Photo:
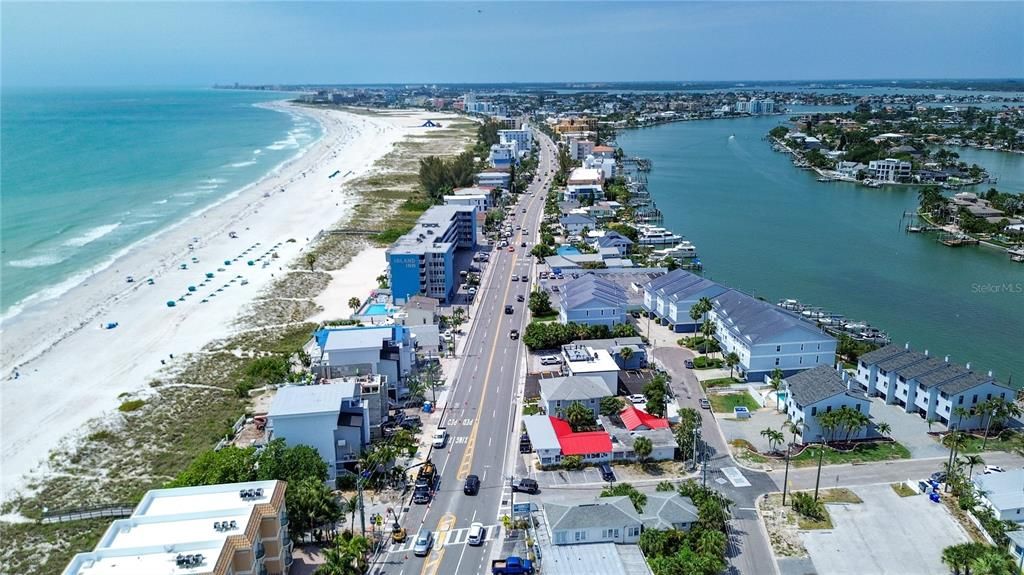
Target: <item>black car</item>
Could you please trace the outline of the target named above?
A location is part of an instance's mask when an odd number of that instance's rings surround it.
[[[512,305],[506,305],[505,308],[505,314],[513,314],[514,310]]]
[[[417,487],[414,492],[413,499],[414,504],[425,504],[430,502],[431,496],[430,491],[428,487]]]
[[[616,478],[611,467],[608,463],[600,463],[598,467],[601,474],[602,480],[608,482],[614,482]]]
[[[540,492],[539,485],[536,480],[526,478],[519,480],[518,484],[513,484],[513,492],[521,492],[529,494],[536,494]]]
[[[478,494],[480,487],[480,478],[476,475],[467,475],[464,486],[464,494],[469,495],[474,495]]]
[[[409,429],[413,429],[418,428],[422,426],[421,418],[417,414],[412,416],[407,416],[402,419],[399,424],[402,428]]]
[[[520,294],[516,296],[517,303],[518,302],[524,302],[525,300],[525,296],[521,294]]]

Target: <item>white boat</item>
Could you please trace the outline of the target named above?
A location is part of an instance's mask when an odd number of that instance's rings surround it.
[[[1011,260],[1015,262],[1024,262],[1024,248],[1018,248],[1016,249],[1007,249],[1006,252]]]
[[[683,237],[661,227],[642,225],[638,227],[638,244],[643,246],[656,247],[671,247],[683,241]]]
[[[782,308],[791,311],[795,311],[799,312],[806,308],[805,306],[795,299],[785,299],[780,301],[777,305]]]
[[[672,247],[656,250],[651,254],[660,259],[668,258],[679,259],[688,259],[697,257],[697,251],[695,246],[690,242],[685,240]]]

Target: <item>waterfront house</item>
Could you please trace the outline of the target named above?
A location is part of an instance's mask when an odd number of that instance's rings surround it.
[[[999,520],[1024,523],[1024,469],[1017,468],[998,473],[984,474],[980,473],[971,478],[980,502],[990,508]]]
[[[582,163],[582,168],[591,168],[600,170],[606,182],[615,177],[616,171],[616,161],[611,157],[598,156],[594,154],[590,154],[583,158]],[[607,147],[601,146],[595,146],[594,150]]]
[[[564,323],[575,323],[585,325],[605,325],[610,327],[617,323],[625,323],[627,299],[622,289],[616,284],[591,274],[587,274],[565,284],[561,289],[558,306],[559,310],[559,322]]]
[[[858,174],[867,170],[867,166],[863,163],[848,161],[839,161],[835,166],[834,171],[844,177],[857,179]]]
[[[584,216],[576,214],[570,214],[561,218],[559,222],[566,234],[573,235],[581,235],[584,229],[592,230],[596,228],[597,224],[594,219]]]
[[[370,438],[368,409],[361,399],[356,381],[349,380],[321,385],[292,385],[279,388],[273,399],[268,415],[268,431],[271,439],[280,438],[285,440],[288,445],[307,445],[315,448],[327,464],[329,479],[333,480],[348,465],[354,465]]]
[[[540,397],[546,413],[558,417],[564,417],[565,410],[571,405],[578,402],[591,411],[596,421],[600,414],[600,401],[606,397],[610,397],[607,386],[601,378],[593,376],[571,376],[544,379],[540,380]]]
[[[916,413],[922,418],[932,420],[951,429],[972,429],[982,426],[982,415],[961,416],[955,413],[957,406],[969,410],[979,403],[995,397],[1012,400],[1016,394],[1010,387],[995,380],[991,372],[984,373],[972,371],[970,364],[963,366],[949,361],[949,357],[940,358],[931,356],[927,350],[918,353],[908,346],[890,345],[865,354],[859,358],[853,381],[869,395],[883,398],[886,404],[900,406],[908,413]]]
[[[567,201],[578,201],[584,198],[589,198],[596,201],[604,198],[604,193],[603,186],[604,178],[602,172],[598,169],[578,167],[572,170],[567,178],[565,191],[562,198]]]
[[[325,327],[314,333],[313,341],[308,352],[312,360],[311,367],[317,378],[332,379],[349,376],[372,374],[385,375],[390,383],[395,385],[404,380],[412,368],[415,360],[414,341],[408,328],[400,325],[378,325],[374,326],[359,326]]]
[[[586,345],[567,344],[562,346],[561,351],[565,373],[571,376],[593,376],[601,378],[605,383],[607,394],[612,396],[617,395],[619,366],[607,350],[594,348]]]
[[[783,409],[793,422],[802,424],[802,438],[804,443],[818,442],[828,440],[818,418],[823,414],[845,407],[869,416],[870,402],[863,392],[850,390],[842,375],[834,368],[828,365],[821,365],[812,369],[801,371],[784,378],[785,401]],[[860,429],[850,435],[851,440],[867,437],[868,429]],[[846,437],[844,432],[840,437]]]
[[[412,230],[402,236],[387,249],[388,273],[394,303],[401,304],[415,294],[425,295],[446,302],[454,295],[459,275],[455,259],[455,250],[476,248],[477,211],[476,206],[445,205],[431,207],[420,216]]]
[[[881,160],[873,160],[868,163],[868,174],[874,181],[894,183],[899,182],[904,182],[910,179],[912,166],[910,162],[891,158]]]
[[[712,299],[731,290],[726,287],[685,270],[677,269],[653,280],[644,285],[644,309],[655,317],[661,324],[669,326],[674,332],[694,332],[698,331],[703,319],[693,320],[690,316],[691,309],[702,297]]]
[[[593,246],[600,248],[614,248],[619,255],[628,255],[631,251],[633,243],[630,239],[614,231],[609,231],[589,242]]]
[[[780,369],[785,376],[821,365],[831,365],[835,360],[837,340],[815,326],[776,306],[735,290],[730,290],[712,298],[713,308],[708,317],[716,326],[715,337],[719,342],[723,355],[734,352],[740,357],[739,373],[751,381],[759,381],[776,369]]]
[[[129,517],[112,522],[92,551],[76,554],[63,571],[63,575],[178,573],[260,573],[268,575],[280,575],[288,573],[293,562],[288,513],[285,501],[287,482],[271,480],[152,490],[147,492]]]

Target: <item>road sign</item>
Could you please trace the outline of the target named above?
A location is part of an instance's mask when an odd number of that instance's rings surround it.
[[[517,515],[521,515],[528,514],[532,511],[532,503],[526,502],[528,503],[521,503],[513,505],[513,514]]]

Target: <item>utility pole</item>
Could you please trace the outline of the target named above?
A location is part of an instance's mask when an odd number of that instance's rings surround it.
[[[693,431],[694,440],[693,441],[692,459],[693,463],[693,470],[696,470],[698,465],[698,461],[697,442],[700,435],[700,431],[698,427],[695,427]]]
[[[821,469],[824,452],[824,446],[819,444],[819,457],[815,488],[814,499],[816,501],[818,500],[818,496],[819,488],[821,473]]]
[[[511,528],[510,531],[514,530],[515,526],[515,518],[514,503],[515,495],[514,480],[514,474],[509,477],[511,491],[510,492],[510,517],[511,521],[510,524]]]
[[[702,440],[701,443],[701,447],[703,464],[702,483],[703,487],[707,487],[707,461],[708,457],[707,450],[707,443]]]
[[[787,447],[786,460],[786,464],[784,478],[784,482],[782,496],[782,505],[785,506],[788,482],[788,472],[789,472],[792,444],[790,443]]]
[[[357,488],[359,505],[361,528],[362,536],[365,537],[366,533],[365,511],[363,494],[364,472],[361,467],[362,466],[357,465],[357,470],[359,473],[357,480]]]

